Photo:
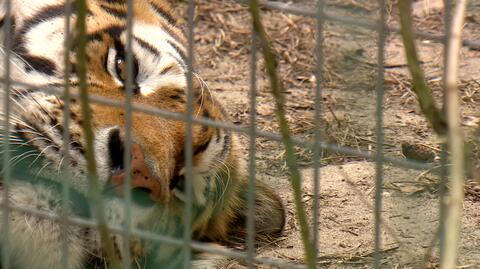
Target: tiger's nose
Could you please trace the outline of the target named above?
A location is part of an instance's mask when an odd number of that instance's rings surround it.
[[[152,200],[157,201],[167,201],[169,197],[169,191],[164,191],[160,182],[150,171],[146,163],[144,154],[139,144],[132,144],[131,149],[131,161],[130,165],[131,169],[131,189],[140,189],[146,191],[149,195]],[[124,191],[125,177],[125,171],[123,169],[113,173],[111,179],[116,191],[122,196]]]

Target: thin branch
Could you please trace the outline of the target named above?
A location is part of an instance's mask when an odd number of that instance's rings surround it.
[[[263,54],[265,62],[266,70],[270,80],[271,92],[275,100],[276,115],[279,125],[283,143],[286,151],[286,162],[289,169],[291,182],[294,196],[294,201],[300,226],[302,241],[303,241],[308,268],[315,269],[315,260],[314,249],[312,244],[305,210],[302,203],[301,177],[294,149],[294,145],[288,123],[286,119],[284,106],[285,102],[284,96],[282,95],[283,89],[276,70],[277,64],[276,58],[260,18],[259,5],[258,0],[250,0],[250,9],[253,20],[253,26],[258,38]]]
[[[91,123],[91,116],[86,77],[87,73],[86,62],[86,21],[87,5],[85,0],[77,0],[77,20],[76,25],[77,35],[77,74],[79,79],[80,97],[81,108],[83,117],[82,125],[85,136],[86,149],[87,173],[89,184],[89,197],[98,225],[102,246],[107,255],[110,268],[121,268],[115,253],[112,241],[110,237],[103,208],[94,154],[94,145],[93,147],[94,136]]]
[[[438,135],[443,136],[447,134],[447,125],[444,117],[437,105],[426,82],[425,76],[420,64],[417,51],[415,44],[415,36],[412,24],[411,5],[411,0],[402,0],[397,2],[400,15],[401,33],[404,45],[409,70],[413,80],[413,90],[417,96],[421,110],[433,128],[433,129]]]
[[[446,206],[446,214],[444,234],[445,241],[444,252],[441,258],[440,268],[444,269],[456,267],[458,252],[459,237],[461,225],[462,209],[462,204],[464,196],[464,178],[465,174],[464,170],[465,164],[464,145],[460,119],[461,118],[460,103],[460,98],[458,90],[459,64],[459,60],[461,45],[461,38],[463,26],[465,19],[465,12],[468,0],[458,0],[451,18],[451,24],[448,33],[448,42],[446,45],[446,61],[444,78],[445,84],[445,90],[446,110],[448,126],[448,144],[450,149],[452,164],[450,172],[450,190]]]

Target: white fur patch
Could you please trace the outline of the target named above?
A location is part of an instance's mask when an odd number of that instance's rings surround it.
[[[193,178],[193,203],[197,204],[198,205],[206,205],[207,199],[206,201],[205,193],[206,187],[207,187],[209,183],[208,182],[209,178],[204,176],[198,175],[194,175]],[[175,196],[179,199],[185,203],[186,199],[185,193],[180,191],[181,190],[174,189],[173,192]]]
[[[18,27],[22,27],[24,21],[29,19],[35,16],[40,11],[44,8],[48,6],[63,5],[64,0],[11,0],[12,9],[12,13],[17,19],[16,23]]]
[[[26,47],[30,54],[48,59],[54,63],[56,67],[62,67],[64,60],[64,28],[65,20],[62,16],[57,18],[51,19],[36,25],[24,36]],[[58,74],[62,74],[63,69],[57,70]]]

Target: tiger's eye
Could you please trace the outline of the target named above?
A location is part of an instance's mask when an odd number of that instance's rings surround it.
[[[115,66],[117,74],[119,77],[121,81],[126,81],[127,77],[127,65],[125,60],[119,57],[117,57],[117,58],[115,61]]]
[[[123,82],[126,82],[128,73],[127,70],[127,62],[124,55],[125,55],[123,51],[121,52],[123,53],[118,53],[115,60],[115,70],[119,79]],[[137,74],[138,76],[138,71],[139,69],[137,60],[134,57],[132,65],[132,78],[134,83],[136,82]]]

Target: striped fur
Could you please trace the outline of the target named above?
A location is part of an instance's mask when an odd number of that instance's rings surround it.
[[[65,9],[64,0],[11,0],[12,10],[10,18],[10,78],[29,85],[14,84],[10,90],[11,120],[12,169],[25,163],[33,172],[30,180],[14,181],[11,185],[8,199],[13,206],[30,207],[59,215],[62,201],[58,184],[67,180],[79,197],[87,197],[88,183],[86,175],[85,142],[79,103],[72,98],[70,115],[63,114],[64,104],[59,97],[43,90],[50,88],[62,90],[64,63],[64,39]],[[246,192],[247,187],[244,163],[236,136],[231,131],[205,126],[193,125],[193,239],[219,243],[228,241],[229,236],[245,234]],[[186,37],[176,25],[177,19],[166,2],[158,0],[134,0],[133,51],[134,103],[180,113],[186,112]],[[163,235],[182,237],[185,196],[184,164],[185,123],[143,113],[135,112],[132,117],[132,130],[133,142],[143,153],[148,170],[160,186],[158,201],[147,205],[135,202],[131,206],[131,226]],[[89,0],[87,21],[88,89],[91,95],[122,101],[125,97],[125,60],[127,39],[126,24],[126,2],[121,0]],[[94,123],[96,164],[102,191],[108,194],[103,199],[108,224],[122,226],[125,222],[123,197],[109,192],[112,188],[112,175],[122,168],[123,145],[125,120],[123,108],[91,103]],[[11,261],[16,268],[61,268],[62,227],[59,222],[12,211],[10,215]],[[181,249],[165,244],[148,242],[144,239],[133,237],[130,250],[125,250],[122,237],[117,234],[113,237],[118,256],[123,259],[128,251],[135,265],[148,268],[176,268],[180,266]],[[88,263],[104,266],[104,255],[95,229],[71,225],[67,227],[68,253],[68,268],[81,268]],[[257,232],[267,236],[281,231],[284,223],[284,213],[279,197],[268,187],[257,180],[256,209],[255,219]],[[199,76],[195,73],[193,110],[195,116],[227,122],[227,116]],[[65,115],[70,118],[70,177],[60,174],[61,167],[68,162],[61,157],[62,140],[67,127],[63,125]],[[0,4],[0,75],[5,76],[6,51],[4,41],[7,28],[5,5],[3,0]],[[82,200],[71,204],[71,214],[82,217],[89,216],[89,207]],[[192,265],[201,268],[218,266],[218,261],[202,254]],[[74,69],[69,77],[72,90],[76,91],[77,79]],[[75,67],[75,45],[72,45],[70,62]],[[3,104],[6,95],[2,89],[0,100]],[[144,192],[139,198],[149,197]],[[73,15],[71,26],[76,23]],[[26,146],[31,150],[21,151]]]

